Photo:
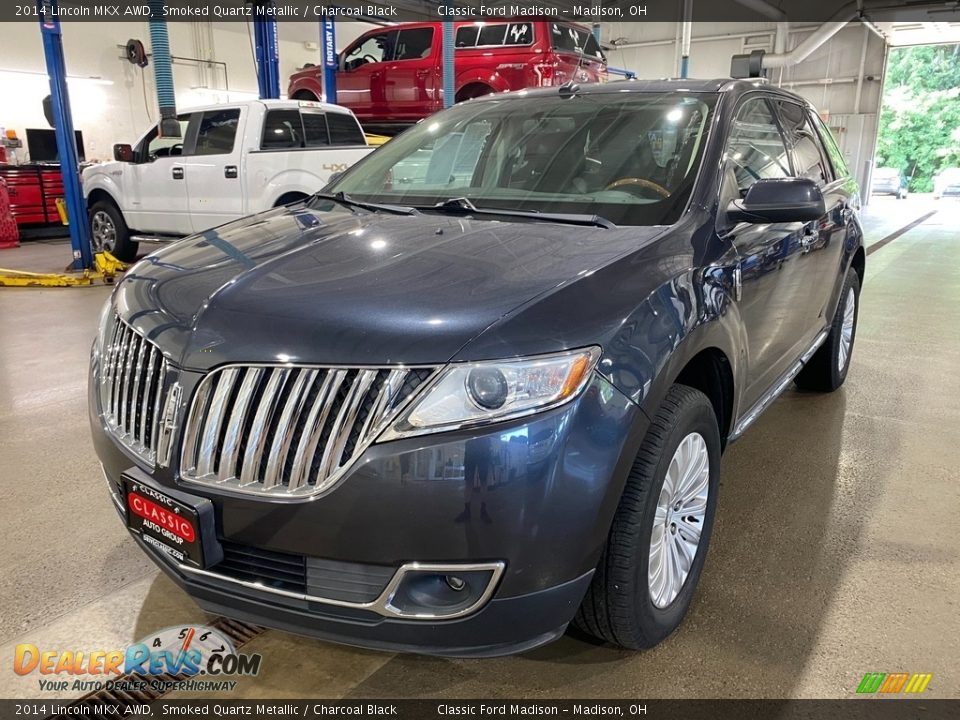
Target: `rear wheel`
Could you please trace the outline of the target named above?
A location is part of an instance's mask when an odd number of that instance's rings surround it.
[[[138,243],[131,242],[128,228],[119,209],[109,201],[97,201],[89,210],[89,223],[91,247],[94,253],[106,251],[122,261],[128,262],[135,259],[138,251]]]
[[[848,273],[828,337],[817,351],[796,377],[795,382],[800,389],[824,392],[831,392],[839,388],[845,380],[849,367],[855,339],[859,306],[860,283],[857,273],[851,268]]]
[[[273,206],[275,208],[301,201],[307,198],[306,194],[298,192],[291,192],[283,195],[277,199]]]
[[[456,103],[462,102],[471,99],[494,93],[496,91],[491,87],[481,83],[472,83],[461,88],[457,93],[455,99]]]
[[[596,573],[574,622],[581,629],[601,639],[629,649],[649,648],[666,638],[680,624],[689,607],[704,564],[713,523],[719,476],[721,447],[717,419],[709,399],[699,391],[683,385],[673,385],[644,440],[629,477]]]

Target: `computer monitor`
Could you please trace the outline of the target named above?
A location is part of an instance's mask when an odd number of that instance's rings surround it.
[[[57,146],[55,130],[51,129],[28,129],[26,131],[27,146],[30,161],[37,163],[59,163],[59,156]],[[85,162],[85,153],[81,131],[75,131],[78,161]]]

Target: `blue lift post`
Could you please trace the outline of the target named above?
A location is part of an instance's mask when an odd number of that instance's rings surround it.
[[[60,24],[58,17],[58,0],[37,0],[37,8],[50,86],[56,139],[64,188],[64,198],[66,206],[73,256],[73,269],[78,270],[92,267],[93,262],[86,211],[78,169],[78,156],[70,106]]]
[[[336,41],[334,20],[323,20],[321,24],[321,46],[323,50],[323,98],[325,102],[336,104],[337,100],[336,75],[339,68],[339,60],[336,50]]]
[[[275,17],[267,12],[267,8],[273,9],[274,5],[273,0],[258,0],[254,6],[254,34],[256,53],[258,86],[261,99],[276,99],[280,98],[278,33]]]
[[[454,22],[450,20],[444,20],[442,26],[442,70],[443,108],[449,108],[455,104],[455,62],[454,58],[455,42]],[[445,13],[446,17],[453,17],[454,0],[443,0],[445,6],[449,12]]]

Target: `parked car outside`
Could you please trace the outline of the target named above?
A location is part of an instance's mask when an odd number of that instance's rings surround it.
[[[439,655],[488,656],[523,651],[559,637],[571,622],[599,638],[632,649],[653,646],[675,630],[686,613],[703,569],[717,505],[721,455],[792,381],[807,390],[833,392],[846,380],[855,338],[864,261],[858,191],[835,143],[813,108],[798,96],[754,80],[621,82],[495,95],[457,105],[390,141],[315,196],[170,245],[142,260],[124,276],[104,309],[91,360],[89,405],[94,444],[120,517],[145,552],[207,611],[350,644]],[[769,531],[789,532],[789,518]]]
[[[882,167],[874,170],[872,177],[871,194],[876,195],[892,195],[899,199],[906,199],[908,192],[908,181],[901,171],[894,168]]]
[[[516,19],[507,21],[455,23],[456,67],[455,102],[492,93],[536,87],[558,86],[569,81],[596,82],[608,79],[605,55],[588,27],[568,22]],[[442,42],[442,22],[426,22],[375,28],[359,37],[339,55],[340,68],[337,74],[337,101],[353,110],[365,127],[394,129],[413,123],[443,109]],[[314,100],[322,97],[322,67],[309,66],[291,76],[288,91],[290,98]]]
[[[933,195],[935,199],[952,196],[960,196],[960,168],[947,168],[939,172],[934,179],[934,190]]]
[[[181,137],[161,137],[155,125],[133,146],[121,144],[114,146],[115,161],[91,166],[82,171],[83,190],[88,206],[91,241],[94,251],[106,250],[125,262],[135,259],[140,239],[172,240],[277,206],[303,199],[322,188],[332,178],[372,151],[354,115],[347,109],[334,105],[301,101],[259,100],[185,110],[178,115]]]

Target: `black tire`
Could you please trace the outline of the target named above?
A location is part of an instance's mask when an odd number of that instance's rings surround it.
[[[283,195],[277,199],[273,206],[275,208],[281,207],[304,200],[308,197],[306,194],[297,192],[291,192]]]
[[[106,250],[119,260],[126,262],[130,262],[136,259],[139,243],[130,241],[130,233],[120,210],[111,202],[104,199],[93,204],[89,211],[89,222],[91,246],[94,253]],[[112,240],[109,229],[112,224]]]
[[[591,585],[573,622],[578,628],[602,640],[633,650],[652,647],[663,640],[679,626],[691,603],[706,558],[715,512],[720,468],[721,446],[717,420],[710,400],[700,391],[682,385],[674,385],[669,391],[644,440],[632,468],[612,525],[609,536]],[[691,433],[699,433],[705,442],[709,461],[708,493],[700,540],[688,575],[675,599],[663,608],[656,607],[651,596],[648,576],[651,540],[657,506],[668,468],[681,441]]]
[[[855,270],[851,268],[844,283],[838,304],[828,337],[796,377],[795,382],[800,389],[819,392],[833,392],[843,384],[848,372],[855,343],[859,309],[860,285],[859,278]],[[842,365],[840,361],[842,342],[842,329],[846,304],[851,291],[853,292],[853,325],[848,349]]]

